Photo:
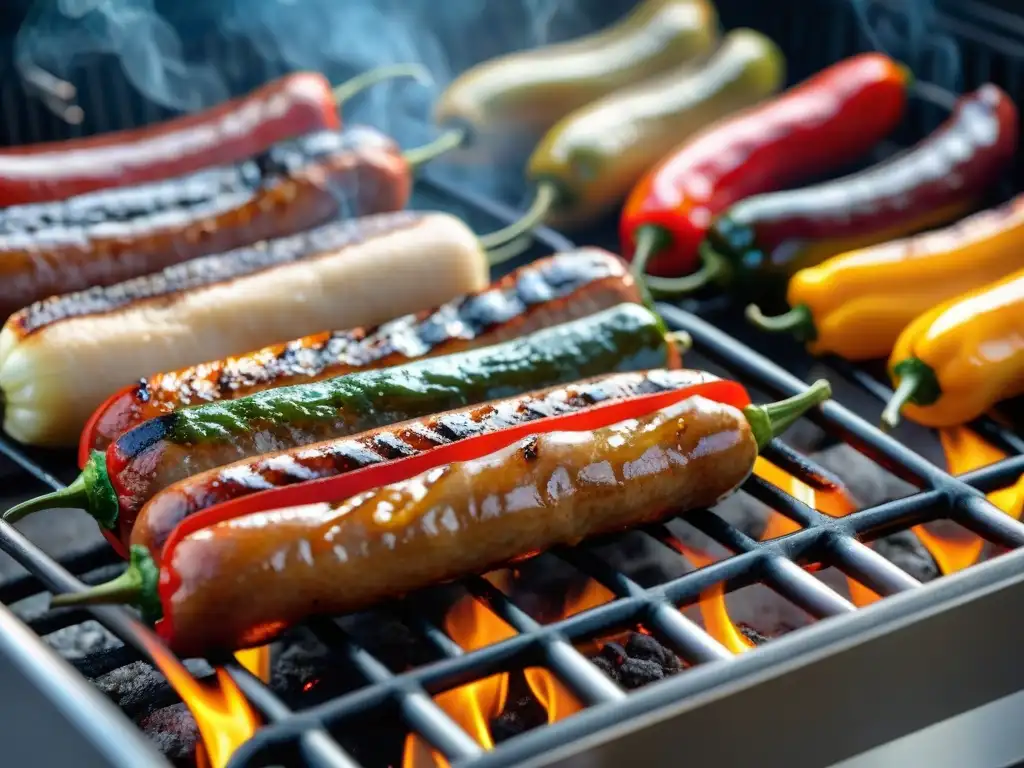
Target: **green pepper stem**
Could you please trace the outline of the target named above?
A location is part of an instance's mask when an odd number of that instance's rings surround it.
[[[693,345],[693,341],[691,335],[683,330],[669,332],[665,334],[665,341],[675,347],[680,354],[685,353],[691,350]]]
[[[3,514],[3,521],[10,523],[14,523],[35,512],[50,509],[57,509],[64,508],[88,510],[90,499],[89,487],[84,471],[71,484],[64,488],[36,498],[28,500],[13,507]]]
[[[671,241],[671,235],[669,231],[659,225],[645,225],[637,229],[634,239],[635,243],[631,271],[636,280],[643,281],[647,279],[646,268],[651,258],[666,247]]]
[[[467,131],[460,129],[453,129],[442,133],[439,137],[428,143],[418,147],[412,148],[403,152],[403,157],[412,170],[457,148],[462,145],[467,137]]]
[[[79,592],[72,592],[59,594],[52,597],[50,604],[52,608],[102,604],[113,604],[138,605],[142,600],[144,584],[142,572],[133,562],[122,574],[110,581]]]
[[[529,209],[519,220],[499,230],[480,237],[480,244],[485,250],[490,250],[506,244],[527,233],[542,222],[556,201],[559,195],[557,188],[549,182],[541,182],[537,187],[534,199]]]
[[[408,77],[412,78],[424,85],[431,85],[434,81],[433,76],[427,68],[421,64],[415,63],[387,65],[366,71],[335,87],[332,91],[332,95],[337,106],[341,106],[345,102],[364,90],[387,80]]]
[[[745,314],[749,322],[764,332],[779,333],[790,333],[795,337],[803,341],[813,340],[817,334],[811,310],[804,304],[798,304],[788,311],[778,316],[766,316],[756,304],[747,305]]]
[[[141,609],[145,621],[154,622],[161,618],[163,610],[159,595],[160,570],[145,546],[133,545],[130,549],[129,567],[118,577],[106,583],[94,586],[80,592],[66,593],[54,596],[51,601],[51,607],[63,607],[104,604],[125,604],[137,606]]]
[[[896,385],[896,390],[883,411],[881,418],[881,426],[883,430],[891,430],[898,425],[903,407],[909,403],[925,406],[933,404],[942,396],[942,390],[934,369],[926,363],[914,356],[893,364],[890,368],[890,373]]]
[[[827,380],[819,379],[802,393],[778,402],[761,405],[749,405],[743,411],[750,425],[759,450],[763,449],[771,440],[784,432],[809,410],[829,399],[832,393],[831,386]]]
[[[714,250],[707,243],[703,243],[700,248],[701,268],[695,272],[685,276],[674,278],[666,278],[649,275],[645,275],[646,286],[657,298],[668,298],[687,295],[703,288],[727,274],[730,266],[726,257]]]
[[[897,388],[885,407],[881,415],[881,426],[883,430],[889,431],[897,427],[900,421],[902,408],[915,398],[922,383],[922,376],[914,372],[909,372],[901,377]]]
[[[488,265],[492,267],[502,264],[517,257],[529,249],[533,243],[533,238],[531,234],[527,233],[501,246],[487,250],[487,257]]]

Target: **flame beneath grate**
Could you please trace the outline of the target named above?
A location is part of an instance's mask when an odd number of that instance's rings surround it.
[[[256,648],[239,651],[234,655],[239,664],[255,676],[265,683],[269,683],[270,679],[270,665],[271,661],[270,648],[267,644]]]
[[[984,548],[985,540],[961,529],[954,535],[933,525],[920,525],[912,529],[935,560],[941,572],[947,574],[962,570],[977,562]],[[1006,457],[1006,454],[983,440],[965,426],[940,430],[939,435],[946,457],[948,470],[951,474],[958,475],[992,464]],[[1024,500],[1024,476],[1013,487],[989,493],[988,498],[991,503],[1016,519],[1020,519]]]
[[[260,724],[258,717],[235,682],[223,668],[215,668],[216,681],[214,685],[203,684],[196,680],[173,654],[160,644],[153,642],[146,649],[153,662],[160,670],[194,716],[202,741],[196,752],[197,764],[202,768],[223,768],[237,749],[254,734]]]
[[[434,698],[435,703],[486,750],[495,746],[489,724],[504,711],[509,685],[509,673],[501,673],[440,694]],[[445,627],[449,636],[467,653],[512,637],[516,631],[479,601],[467,596],[456,603],[446,616]],[[573,694],[547,669],[532,667],[523,670],[523,675],[529,688],[547,714],[547,723],[553,723],[581,710],[582,706]],[[448,762],[417,735],[411,734],[406,738],[402,763],[403,768],[447,768]],[[577,594],[569,598],[557,618],[564,618],[612,600],[614,595],[594,580],[587,580]],[[487,575],[486,579],[503,591],[509,591],[511,580],[509,572],[501,571]]]

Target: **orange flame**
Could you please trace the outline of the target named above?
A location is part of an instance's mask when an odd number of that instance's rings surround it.
[[[436,704],[485,749],[494,748],[489,726],[490,721],[499,715],[504,707],[508,688],[508,673],[502,673],[444,692],[433,698]],[[448,613],[445,624],[447,632],[454,642],[467,652],[475,650],[511,637],[516,631],[474,598],[467,596],[456,603]],[[418,736],[411,734],[406,738],[402,764],[404,768],[447,768],[448,764],[444,757],[433,750]]]
[[[201,683],[194,678],[179,660],[162,645],[155,641],[147,643],[147,653],[192,713],[197,724],[202,743],[196,754],[197,763],[204,768],[224,768],[237,748],[252,736],[260,725],[258,717],[235,682],[223,668],[215,668],[216,684],[212,686]]]
[[[833,517],[842,517],[855,511],[855,504],[845,489],[841,487],[825,491],[813,488],[759,457],[754,472],[808,506]],[[781,514],[773,512],[761,537],[762,541],[788,534],[799,529],[798,525]],[[854,579],[847,577],[848,588],[852,602],[859,608],[879,600],[879,595]]]
[[[523,673],[527,683],[534,695],[547,712],[547,723],[553,723],[570,716],[581,710],[583,706],[573,694],[553,675],[548,670],[541,668],[526,668]]]
[[[242,650],[235,653],[235,657],[238,662],[242,666],[255,676],[265,683],[269,683],[270,679],[270,666],[271,658],[269,644],[255,648]]]
[[[935,526],[920,525],[912,529],[932,556],[943,574],[954,573],[976,563],[981,554],[985,543],[980,537],[965,531],[960,531],[954,536],[941,532]],[[992,464],[1006,457],[1005,453],[986,442],[966,427],[954,427],[940,430],[939,436],[946,457],[948,470],[951,474],[958,475]],[[988,497],[990,503],[1019,520],[1024,504],[1024,476],[1014,486],[990,493]]]

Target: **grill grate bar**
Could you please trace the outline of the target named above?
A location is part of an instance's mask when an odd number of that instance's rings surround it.
[[[919,581],[891,563],[872,549],[856,539],[840,536],[830,537],[827,548],[830,555],[829,559],[848,576],[882,596],[887,596],[922,586]]]
[[[926,490],[839,519],[825,515],[759,478],[750,478],[743,490],[802,527],[790,535],[761,542],[747,536],[712,511],[687,512],[686,521],[731,552],[729,556],[662,584],[645,588],[604,561],[591,547],[561,548],[552,553],[613,592],[614,600],[543,626],[482,577],[462,581],[466,588],[518,632],[511,638],[468,654],[406,602],[400,611],[443,658],[402,673],[394,673],[332,620],[310,621],[310,629],[328,647],[338,650],[367,685],[297,713],[289,711],[265,684],[232,663],[228,668],[246,695],[269,721],[236,755],[231,765],[249,765],[274,746],[294,746],[313,764],[349,766],[356,764],[326,731],[356,715],[396,704],[407,726],[449,759],[468,764],[495,762],[502,751],[487,753],[432,700],[431,695],[538,659],[583,702],[596,711],[631,703],[622,690],[599,670],[573,645],[627,625],[643,624],[698,671],[719,666],[702,663],[732,659],[731,653],[676,607],[696,602],[705,591],[720,583],[733,589],[761,582],[816,618],[837,617],[854,611],[853,605],[800,566],[820,561],[836,567],[883,596],[914,590],[920,583],[861,543],[921,522],[949,516],[989,540],[1008,547],[1024,546],[1024,526],[997,510],[978,493],[1007,485],[1024,469],[1024,455],[956,478],[952,477],[833,401],[810,418],[828,433],[845,440],[890,471]],[[657,306],[671,328],[689,331],[698,349],[741,378],[784,397],[804,389],[804,382],[703,320],[671,307]],[[0,546],[32,573],[0,590],[0,602],[37,594],[41,585],[59,591],[83,588],[81,582],[5,524],[0,523]],[[88,611],[127,643],[123,658],[137,658],[154,636],[128,612],[114,607]],[[765,452],[766,458],[815,488],[824,489],[836,481],[831,473],[776,440]],[[0,439],[0,452],[49,488],[63,487],[60,480],[6,440]],[[103,544],[65,563],[74,574],[107,569],[117,559]],[[468,206],[488,210],[503,222],[514,217],[505,207],[471,199],[458,189],[432,183],[436,189]],[[577,732],[588,719],[575,719],[544,728],[550,736],[515,743],[541,743],[562,733]],[[41,617],[34,626],[39,632],[71,623],[71,614]],[[647,526],[644,532],[671,548],[673,536],[663,524]],[[552,250],[569,247],[568,241],[541,233]],[[714,676],[702,675],[682,688],[697,690]],[[993,423],[979,425],[994,434],[1006,432]],[[864,386],[859,370],[847,377]],[[121,657],[109,656],[105,663],[116,663]],[[1015,446],[1013,438],[1000,443]]]

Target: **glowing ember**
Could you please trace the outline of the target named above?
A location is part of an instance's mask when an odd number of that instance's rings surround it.
[[[204,768],[224,768],[237,748],[252,736],[260,725],[258,717],[228,673],[222,668],[215,668],[216,684],[212,686],[205,685],[194,679],[181,662],[162,645],[155,641],[147,643],[148,654],[192,713],[196,721],[203,747],[197,750],[197,762]]]
[[[984,547],[984,540],[973,534],[959,529],[954,537],[933,525],[916,526],[913,530],[934,559],[943,574],[953,573],[968,567],[977,561]],[[1006,457],[1005,453],[986,442],[965,426],[939,430],[940,441],[946,456],[948,470],[951,474],[958,475],[992,464]],[[991,503],[1019,520],[1024,502],[1024,476],[1014,486],[991,493],[987,496]]]
[[[267,644],[256,648],[243,650],[236,652],[235,657],[238,662],[251,673],[265,683],[269,683],[270,677],[270,667],[271,659],[270,648]]]
[[[612,592],[593,579],[587,579],[579,590],[577,594],[570,596],[563,607],[560,619],[569,617],[611,601],[616,597]]]

